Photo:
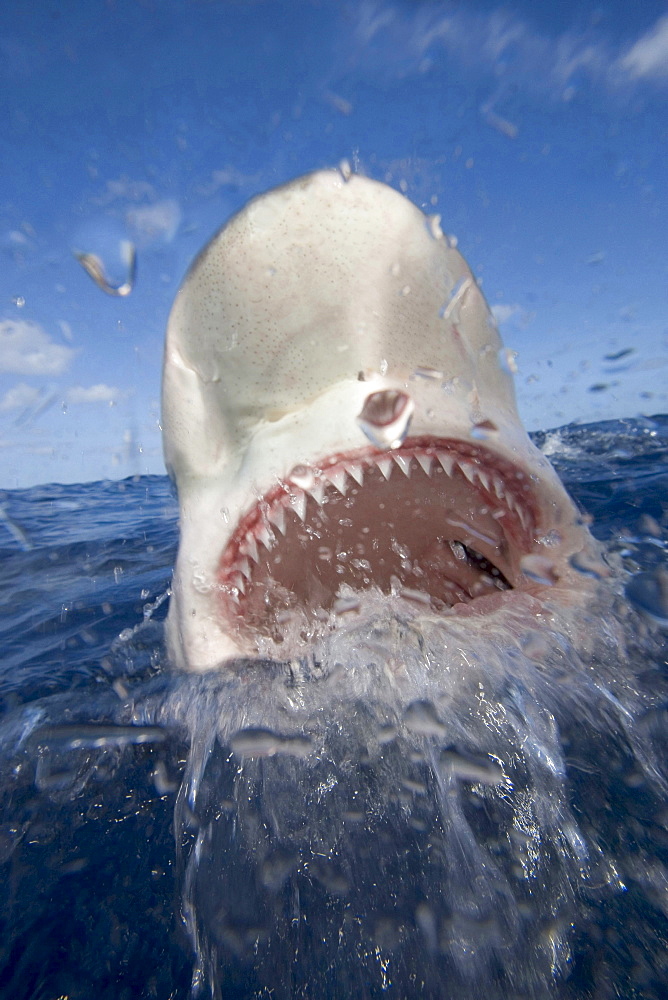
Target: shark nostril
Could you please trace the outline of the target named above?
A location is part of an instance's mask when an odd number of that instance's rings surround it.
[[[357,418],[358,423],[364,433],[375,446],[382,449],[397,449],[406,438],[415,405],[409,395],[399,390],[386,389],[372,393],[367,396],[363,407]]]

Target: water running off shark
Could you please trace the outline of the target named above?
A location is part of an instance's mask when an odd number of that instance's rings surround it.
[[[196,259],[175,301],[167,332],[163,385],[164,456],[180,495],[181,537],[168,622],[168,640],[174,662],[190,670],[210,670],[237,656],[297,656],[310,641],[382,602],[410,617],[521,614],[532,620],[550,603],[583,604],[602,568],[592,538],[548,462],[531,443],[518,417],[513,386],[494,319],[464,259],[440,229],[438,217],[427,218],[409,200],[386,185],[358,176],[323,170],[254,199],[220,231]]]

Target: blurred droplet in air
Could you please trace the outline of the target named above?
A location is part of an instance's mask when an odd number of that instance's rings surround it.
[[[353,171],[350,163],[346,158],[340,161],[338,166],[339,172],[341,176],[345,182],[349,181],[352,175]]]
[[[427,226],[429,234],[435,239],[442,239],[444,235],[441,226],[441,215],[435,214],[427,217]]]
[[[99,288],[107,294],[116,297],[127,297],[134,288],[136,273],[136,249],[134,243],[127,238],[127,234],[123,226],[113,219],[99,216],[88,220],[79,227],[72,240],[73,254],[87,273]]]
[[[239,731],[230,739],[230,747],[233,752],[242,757],[267,757],[279,754],[286,754],[301,757],[308,755],[311,749],[311,742],[308,738],[300,736],[285,736],[267,729],[255,728],[248,728]]]
[[[414,371],[414,375],[417,377],[430,380],[438,381],[442,380],[444,376],[442,371],[426,366],[417,366]]]
[[[117,284],[113,283],[108,277],[102,260],[97,254],[77,251],[73,251],[76,258],[98,287],[107,294],[117,297],[126,297],[132,292],[136,276],[136,251],[134,245],[129,241],[123,241],[122,250],[127,266],[127,275],[124,280]]]
[[[538,554],[532,553],[523,557],[520,561],[520,566],[522,573],[530,579],[540,584],[551,586],[556,582],[557,578],[555,574],[553,560]]]
[[[502,370],[508,374],[513,375],[518,373],[517,356],[517,352],[507,348],[502,348],[499,352],[499,359]]]
[[[653,621],[664,628],[668,627],[668,569],[664,566],[660,566],[651,571],[642,572],[633,577],[626,587],[626,595],[631,604]]]
[[[429,701],[419,700],[411,703],[407,708],[404,714],[404,724],[409,731],[423,735],[430,736],[444,737],[447,733],[447,729],[438,717],[434,705]]]
[[[484,440],[495,437],[498,433],[498,428],[493,421],[485,419],[474,424],[471,430],[471,437],[477,440]]]

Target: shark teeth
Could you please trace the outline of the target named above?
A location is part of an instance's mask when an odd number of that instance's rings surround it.
[[[447,490],[443,477],[465,479],[480,494],[485,494],[483,501],[488,515],[499,522],[503,519],[504,531],[511,530],[508,522],[514,522],[515,530],[529,536],[535,527],[526,484],[516,484],[511,470],[483,464],[484,460],[476,455],[435,447],[395,450],[358,459],[335,461],[326,469],[297,466],[281,484],[272,501],[262,501],[261,514],[245,532],[240,541],[237,556],[227,578],[230,596],[235,604],[240,605],[250,586],[257,566],[265,561],[267,554],[279,544],[280,537],[289,534],[290,522],[286,522],[286,511],[293,511],[296,519],[305,524],[313,502],[323,518],[328,503],[335,504],[334,490],[341,497],[346,497],[354,484],[361,489],[377,469],[383,480],[389,481],[396,467],[406,478],[419,481],[421,474],[434,481],[439,490]],[[345,506],[354,501],[351,496]]]
[[[341,495],[345,496],[347,491],[347,482],[346,471],[343,467],[339,469],[331,469],[326,471],[325,474],[328,480],[337,490]]]
[[[302,492],[291,495],[290,502],[291,506],[298,518],[303,522],[305,521],[306,513],[306,494]]]
[[[282,535],[286,535],[285,508],[282,504],[278,504],[268,509],[267,518],[270,522]]]
[[[347,472],[355,481],[360,487],[363,485],[364,474],[362,466],[358,465],[351,464],[345,466]]]
[[[266,524],[261,522],[256,531],[257,540],[268,550],[272,548],[275,542],[275,537]]]
[[[490,484],[488,474],[479,468],[477,470],[477,475],[480,482],[485,491],[489,493],[490,491]]]
[[[467,480],[473,485],[477,485],[477,470],[473,465],[467,462],[461,461],[459,463],[459,467]]]
[[[438,461],[446,475],[450,476],[452,473],[454,465],[454,456],[447,453],[439,451],[436,455]]]
[[[389,480],[393,466],[393,462],[392,458],[389,457],[385,458],[381,458],[376,460],[376,464],[382,474],[386,480]]]
[[[494,478],[494,490],[499,500],[506,500],[506,492],[503,484],[503,480],[496,476]]]
[[[245,551],[245,555],[251,559],[256,563],[259,561],[259,557],[255,533],[251,530],[246,536],[243,546],[243,550]]]
[[[425,453],[418,453],[414,456],[425,474],[429,477],[431,476],[431,471],[433,464],[434,458],[431,454]]]
[[[394,460],[398,466],[406,476],[406,477],[410,477],[411,467],[411,458],[400,454],[394,454],[393,456]]]
[[[319,506],[321,506],[325,495],[326,485],[321,479],[311,487],[308,491],[309,494]]]
[[[524,529],[528,528],[531,520],[528,513],[521,505],[516,495],[507,489],[501,476],[481,467],[476,460],[470,460],[447,451],[434,449],[406,454],[398,452],[374,457],[371,461],[347,462],[316,473],[317,478],[313,478],[302,488],[295,483],[295,474],[290,477],[289,500],[277,503],[267,510],[265,519],[281,534],[286,534],[285,510],[292,508],[303,523],[306,518],[306,499],[309,495],[320,508],[326,503],[327,488],[330,484],[342,496],[346,496],[353,480],[361,488],[371,463],[379,470],[385,480],[389,482],[393,468],[398,467],[407,478],[411,478],[413,458],[427,477],[432,478],[435,469],[440,466],[446,476],[451,477],[458,472],[473,486],[485,492],[503,503],[504,507],[516,515]],[[262,529],[255,532],[257,538],[269,550],[275,543],[275,537],[265,522]],[[248,554],[255,556],[251,548]]]

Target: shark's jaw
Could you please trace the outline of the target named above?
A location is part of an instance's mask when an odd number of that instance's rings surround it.
[[[221,614],[242,646],[268,637],[281,646],[287,633],[300,629],[303,639],[336,625],[337,618],[359,611],[368,590],[388,595],[412,610],[443,612],[473,603],[480,612],[502,606],[504,594],[516,589],[533,590],[532,580],[522,569],[536,544],[537,507],[529,475],[483,447],[457,440],[424,436],[408,439],[388,453],[367,447],[351,453],[331,455],[312,465],[298,465],[244,514],[223,550],[218,569]]]
[[[219,233],[195,262],[174,304],[167,332],[163,381],[163,420],[166,463],[179,489],[181,537],[167,627],[170,656],[179,666],[194,670],[213,669],[238,656],[296,656],[315,638],[381,602],[406,614],[491,614],[523,595],[539,599],[543,593],[577,594],[587,590],[584,578],[572,566],[573,557],[593,544],[552,468],[530,442],[517,416],[512,379],[502,363],[502,344],[482,294],[460,254],[410,201],[386,186],[354,175],[347,182],[334,171],[314,174],[254,200]]]

